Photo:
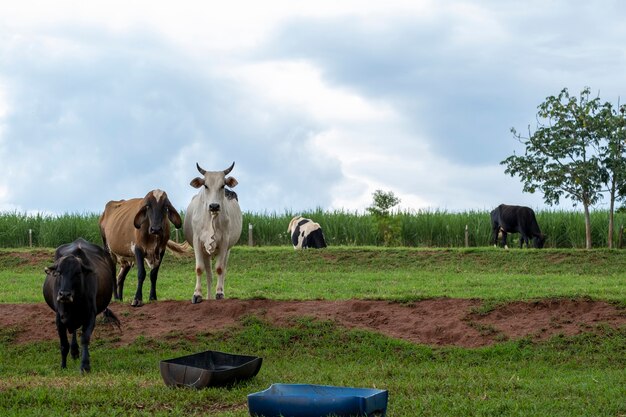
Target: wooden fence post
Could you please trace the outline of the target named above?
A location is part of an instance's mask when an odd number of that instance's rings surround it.
[[[469,231],[468,226],[466,223],[465,230],[465,246],[466,248],[469,247]]]
[[[253,235],[253,224],[251,223],[249,223],[248,232],[248,246],[254,246]]]

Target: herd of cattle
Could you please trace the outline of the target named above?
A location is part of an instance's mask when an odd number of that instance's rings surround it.
[[[230,175],[235,162],[224,171],[206,171],[196,164],[201,176],[194,178],[189,184],[199,190],[189,204],[183,221],[165,192],[159,189],[148,192],[144,198],[110,201],[106,204],[99,221],[103,247],[81,239],[59,246],[55,252],[53,265],[45,269],[46,276],[43,287],[44,300],[56,314],[56,324],[60,341],[61,367],[65,368],[69,352],[75,360],[80,355],[76,331],[81,328],[82,357],[80,367],[82,373],[91,371],[88,346],[98,313],[103,313],[106,320],[120,326],[119,320],[108,307],[112,297],[122,300],[125,277],[135,263],[138,277],[137,288],[131,303],[135,308],[143,305],[142,287],[146,276],[146,264],[150,269],[150,285],[149,301],[157,300],[156,287],[158,272],[167,248],[178,253],[186,253],[191,245],[195,255],[196,284],[191,303],[202,302],[202,276],[206,274],[207,298],[211,298],[212,273],[212,259],[216,260],[217,282],[215,299],[224,299],[224,283],[230,250],[240,238],[242,229],[242,215],[236,193],[226,187],[233,188],[239,183]],[[546,237],[540,232],[533,210],[527,207],[501,205],[491,212],[493,243],[500,237],[505,248],[508,233],[521,233],[520,248],[531,239],[536,248],[542,248]],[[289,222],[288,229],[294,249],[323,248],[327,246],[322,229],[318,223],[297,215]],[[169,240],[171,223],[177,228],[183,227],[186,242],[182,244]],[[68,331],[72,336],[71,345],[68,341]],[[116,264],[121,267],[116,277]]]

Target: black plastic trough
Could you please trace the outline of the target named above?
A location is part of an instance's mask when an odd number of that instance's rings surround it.
[[[262,364],[262,358],[253,356],[233,354],[209,350],[204,352],[161,361],[160,366],[161,376],[167,386],[202,388],[213,386],[227,386],[239,381],[254,377],[259,371]]]

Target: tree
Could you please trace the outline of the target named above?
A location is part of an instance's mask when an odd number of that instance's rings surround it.
[[[543,192],[545,202],[549,205],[558,204],[562,197],[571,199],[575,205],[582,204],[585,218],[586,244],[587,249],[591,249],[591,233],[589,207],[597,202],[602,196],[603,185],[606,181],[606,174],[599,156],[600,141],[602,134],[602,119],[599,115],[600,111],[600,97],[591,98],[590,88],[585,87],[578,98],[571,96],[566,88],[561,91],[558,96],[550,96],[538,107],[536,132],[532,133],[530,127],[528,136],[524,137],[512,127],[511,132],[518,141],[527,147],[523,156],[513,155],[502,161],[500,165],[506,165],[505,173],[522,178],[523,191],[533,193],[538,189]]]
[[[401,226],[399,222],[399,218],[392,218],[390,215],[390,210],[395,206],[400,203],[400,199],[394,195],[392,191],[385,192],[381,190],[376,190],[373,194],[373,204],[366,209],[374,217],[379,234],[382,238],[384,245],[389,246],[396,244],[400,242]]]
[[[602,110],[600,114],[604,131],[602,135],[605,139],[601,145],[599,150],[599,154],[602,162],[609,199],[608,247],[613,248],[614,223],[615,201],[622,200],[626,197],[626,130],[625,115],[626,107],[618,104],[619,112],[614,110],[612,104],[607,102],[603,106]]]

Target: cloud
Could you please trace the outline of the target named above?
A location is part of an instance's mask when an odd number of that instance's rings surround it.
[[[46,37],[22,40],[10,50],[12,64],[3,71],[12,86],[8,100],[11,111],[2,118],[5,129],[0,149],[5,168],[4,185],[9,191],[0,200],[21,202],[18,207],[25,209],[99,211],[109,199],[140,197],[153,188],[165,189],[177,206],[185,206],[195,192],[187,183],[196,175],[195,162],[210,170],[224,169],[235,159],[242,204],[246,210],[259,211],[292,208],[298,210],[330,202],[327,182],[341,177],[335,162],[312,157],[308,143],[312,132],[317,129],[315,119],[302,111],[294,112],[290,103],[276,104],[241,89],[240,80],[228,79],[189,65],[194,61],[172,49],[157,36],[135,33],[125,37],[92,31],[86,36],[77,37],[74,27]]]
[[[299,211],[317,207],[359,209],[369,206],[374,189],[392,190],[401,197],[405,208],[435,207],[459,210],[494,206],[500,203],[541,205],[541,196],[522,194],[520,180],[507,177],[498,163],[520,147],[508,131],[512,127],[522,130],[534,122],[537,105],[566,86],[574,93],[587,85],[601,92],[603,99],[616,101],[626,84],[622,74],[626,58],[621,44],[626,28],[617,20],[625,6],[615,1],[574,6],[564,1],[517,4],[492,1],[313,2],[269,1],[257,4],[237,0],[220,5],[186,1],[175,6],[151,2],[87,4],[61,1],[46,7],[27,0],[0,6],[0,161],[4,169],[0,184],[0,207],[32,211],[99,211],[109,199],[140,197],[153,188],[164,188],[177,208],[184,208],[196,191],[187,184],[197,174],[195,162],[209,170],[223,170],[234,160],[241,206],[245,211]]]

